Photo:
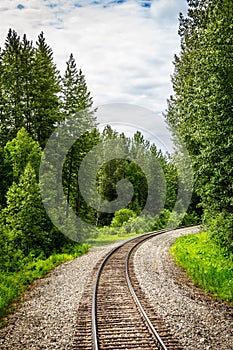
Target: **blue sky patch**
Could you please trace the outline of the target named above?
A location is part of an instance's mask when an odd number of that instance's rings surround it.
[[[83,5],[81,5],[81,4],[77,2],[78,3],[74,3],[74,7],[79,8],[83,7]]]
[[[151,6],[151,0],[147,0],[143,1],[143,0],[139,2],[141,6],[142,7],[146,8],[150,8]]]
[[[141,6],[145,8],[150,8],[151,6],[151,4],[149,3],[142,3]]]
[[[106,8],[114,6],[119,6],[125,3],[130,0],[75,0],[71,1],[71,7],[84,7],[97,6],[101,6],[102,8]],[[56,7],[62,8],[64,6],[65,2],[66,1],[50,0],[46,0],[47,6],[53,9]],[[151,1],[153,0],[136,0],[135,2],[140,6],[146,8],[150,8],[151,6]]]
[[[58,3],[54,2],[49,2],[47,6],[51,8],[52,9],[56,8],[58,5]]]
[[[20,11],[21,10],[25,8],[22,4],[18,4],[17,7]]]

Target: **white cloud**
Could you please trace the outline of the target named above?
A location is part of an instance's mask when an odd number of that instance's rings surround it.
[[[177,20],[179,12],[185,10],[186,0],[157,0],[151,1],[151,8],[145,8],[141,6],[147,0],[128,0],[121,4],[108,0],[102,0],[96,5],[90,5],[94,1],[74,0],[59,1],[45,0],[2,0],[0,11],[1,17],[0,31],[1,45],[3,45],[9,27],[13,28],[21,35],[25,32],[29,38],[35,41],[37,36],[42,29],[45,33],[46,39],[53,49],[55,56],[55,61],[60,69],[64,71],[65,63],[72,51],[75,56],[78,66],[82,69],[86,77],[89,88],[94,99],[95,105],[117,102],[129,103],[144,106],[156,112],[163,111],[166,107],[166,100],[171,92],[170,76],[173,70],[172,60],[175,52],[179,52],[179,39],[177,35]],[[19,4],[23,5],[23,9],[16,8]],[[83,7],[74,7],[75,4]]]

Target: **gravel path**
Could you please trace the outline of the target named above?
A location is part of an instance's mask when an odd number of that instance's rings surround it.
[[[14,314],[10,316],[8,324],[5,328],[0,329],[0,350],[56,350],[73,349],[78,306],[80,300],[86,283],[95,264],[102,257],[117,244],[113,244],[105,247],[93,248],[86,254],[74,260],[65,263],[57,267],[44,278],[34,282],[29,292],[24,293],[23,302],[19,304]]]
[[[141,246],[135,255],[135,271],[141,286],[145,292],[151,303],[177,336],[181,336],[181,344],[188,350],[195,350],[199,349],[206,350],[233,350],[233,309],[224,304],[210,297],[199,288],[192,285],[183,270],[175,265],[169,253],[169,248],[176,237],[193,232],[197,232],[196,228],[191,229],[184,229],[153,238]]]
[[[156,309],[164,316],[175,333],[181,332],[184,349],[233,350],[232,310],[225,305],[210,298],[197,288],[192,286],[182,271],[174,265],[169,256],[168,248],[176,237],[187,232],[183,229],[154,239],[142,245],[135,256],[135,269],[142,286]],[[24,294],[22,302],[18,304],[15,313],[9,317],[8,325],[0,331],[0,350],[56,350],[75,349],[75,330],[79,303],[86,283],[96,262],[120,242],[106,247],[93,248],[86,254],[72,261],[64,263],[56,268],[44,278],[34,282],[29,291]]]

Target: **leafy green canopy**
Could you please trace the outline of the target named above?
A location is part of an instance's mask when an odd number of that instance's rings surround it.
[[[180,26],[179,33],[181,37],[181,52],[179,56],[175,56],[175,70],[172,80],[174,92],[168,102],[167,120],[181,136],[185,143],[192,158],[195,171],[196,194],[201,197],[205,223],[210,224],[210,231],[218,241],[232,251],[233,247],[233,231],[231,221],[233,210],[233,189],[232,185],[233,171],[233,125],[232,121],[233,81],[233,13],[232,0],[211,0],[205,1],[199,0],[189,2],[188,17],[180,16]],[[221,232],[224,231],[225,239]],[[222,220],[223,216],[226,220]]]

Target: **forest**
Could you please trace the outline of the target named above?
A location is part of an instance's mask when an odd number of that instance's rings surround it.
[[[32,280],[44,274],[57,264],[86,252],[88,247],[85,243],[88,237],[97,237],[100,233],[121,234],[141,233],[166,227],[174,207],[178,190],[177,169],[172,155],[165,155],[138,132],[131,138],[117,132],[108,126],[100,133],[92,98],[82,70],[78,68],[74,56],[70,55],[66,63],[65,74],[61,74],[54,61],[52,48],[47,44],[44,34],[40,33],[35,44],[24,35],[20,37],[15,30],[10,29],[0,53],[0,269],[0,316],[4,315],[8,306]],[[169,98],[165,118],[172,129],[184,142],[191,157],[194,174],[194,188],[190,206],[180,225],[188,225],[202,222],[208,233],[208,239],[221,249],[228,258],[232,257],[233,249],[233,135],[232,112],[233,77],[232,60],[233,44],[232,3],[228,0],[188,1],[188,16],[180,15],[179,33],[181,41],[181,53],[175,56],[172,82],[174,94]],[[76,232],[76,238],[73,242],[54,225],[47,214],[41,199],[39,175],[40,163],[48,140],[58,125],[70,123],[70,136],[74,128],[86,130],[68,151],[62,169],[62,183],[67,202],[65,215],[68,221],[71,210],[94,228],[91,232]],[[117,183],[123,179],[129,180],[133,187],[133,197],[127,207],[114,213],[104,212],[88,205],[83,197],[79,187],[78,169],[86,155],[102,141],[105,146],[102,153],[107,155],[107,146],[109,140],[118,140],[125,148],[125,156],[102,163],[96,177],[96,187],[101,197],[110,202],[117,198]],[[148,186],[157,187],[156,201],[150,202],[148,198]],[[47,197],[57,203],[57,193],[52,184]],[[140,158],[149,175],[145,176],[142,167],[130,160],[136,156]],[[164,175],[166,186],[161,185],[161,170]],[[174,220],[174,226],[179,223],[178,213]],[[146,203],[147,211],[140,215]],[[55,208],[58,216],[59,208]]]
[[[139,131],[131,138],[117,132],[107,125],[102,133],[98,130],[96,116],[92,98],[87,86],[84,74],[77,66],[72,53],[68,58],[64,75],[60,73],[54,61],[52,49],[47,45],[44,34],[40,33],[35,44],[24,35],[21,39],[15,30],[10,29],[0,56],[0,170],[1,183],[0,194],[0,260],[1,282],[0,293],[1,297],[0,316],[3,315],[9,303],[34,279],[43,275],[58,263],[75,257],[87,251],[86,239],[107,233],[125,235],[132,233],[140,233],[166,226],[175,203],[177,192],[177,170],[168,155],[163,155],[154,144],[150,144]],[[117,185],[120,180],[126,179],[133,185],[133,197],[127,207],[114,213],[96,209],[87,204],[79,188],[78,170],[85,156],[102,141],[101,157],[102,162],[96,177],[96,187],[100,196],[109,203],[118,197]],[[47,142],[59,125],[65,125],[68,138],[74,136],[74,130],[85,130],[69,149],[62,167],[62,184],[67,204],[65,208],[59,205],[59,197],[56,180],[51,181],[50,170],[61,164],[61,156],[64,152],[62,142],[57,145],[58,148],[51,153],[43,176],[40,176],[40,165]],[[47,200],[54,203],[53,212],[59,222],[64,215],[68,222],[72,212],[91,225],[92,229],[80,232],[79,228],[74,225],[69,228],[75,232],[75,240],[70,239],[70,233],[64,234],[53,224],[44,207]],[[110,140],[123,145],[120,158],[116,152],[116,158],[106,162]],[[155,200],[148,199],[148,187],[156,188]],[[48,190],[42,202],[40,185],[45,182]],[[161,172],[165,177],[166,186],[161,184]],[[138,217],[146,204],[147,208],[143,215]],[[141,166],[130,160],[138,158]],[[191,220],[196,220],[196,216],[192,213]],[[147,168],[147,177],[142,171]],[[93,164],[89,164],[90,174]]]

